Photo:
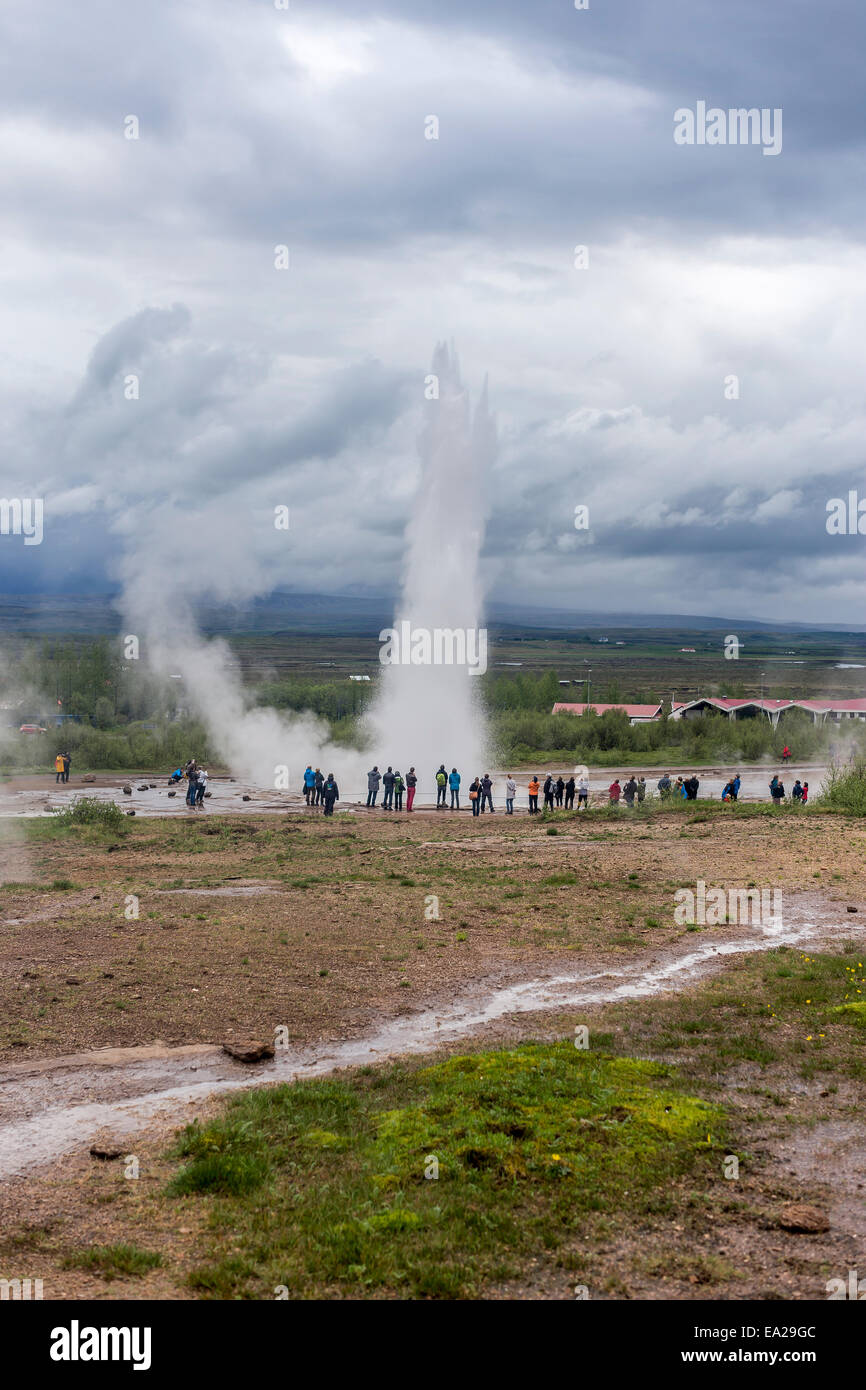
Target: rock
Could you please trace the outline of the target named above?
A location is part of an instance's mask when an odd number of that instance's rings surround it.
[[[140,793],[149,789],[147,783],[139,786],[137,789]]]
[[[169,798],[172,798],[176,796],[177,794],[178,793],[174,790],[170,790],[167,794]]]
[[[237,1060],[247,1063],[253,1063],[274,1057],[274,1048],[270,1043],[254,1040],[223,1042],[223,1051]]]
[[[122,787],[122,793],[128,795],[132,795],[132,787],[128,784],[124,784]]]
[[[817,1207],[804,1203],[789,1203],[781,1211],[779,1215],[779,1224],[783,1229],[797,1233],[819,1233],[829,1230],[830,1224],[826,1214]]]
[[[90,784],[95,783],[96,779],[95,775],[91,774],[87,774],[83,776],[83,781]]]
[[[132,817],[136,815],[136,811],[133,809],[129,809],[125,814]]]
[[[246,802],[251,800],[251,796],[248,794],[243,794],[242,796],[242,800]]]
[[[211,791],[206,791],[204,794],[204,798],[206,799],[211,797],[212,795]]]
[[[89,1151],[91,1156],[106,1161],[115,1160],[123,1156],[123,1148],[119,1149],[96,1144],[91,1146]]]
[[[858,911],[857,906],[851,905],[847,905],[846,910],[849,913],[857,913]]]
[[[68,985],[81,985],[81,980],[76,977],[69,977],[64,981]]]
[[[156,783],[149,783],[147,785],[149,789],[154,789],[158,786],[157,785]]]

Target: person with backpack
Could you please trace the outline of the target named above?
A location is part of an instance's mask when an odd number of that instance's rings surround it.
[[[671,780],[669,775],[665,772],[656,785],[662,799],[666,799],[671,794]]]
[[[478,816],[480,813],[480,784],[477,774],[469,788],[469,795],[473,816]]]
[[[510,772],[506,774],[506,814],[510,815],[513,814],[514,801],[517,789],[517,785]]]
[[[322,791],[322,795],[324,806],[324,815],[329,816],[333,815],[335,802],[339,799],[339,792],[337,784],[334,778],[333,773],[329,773],[323,784]]]
[[[528,785],[529,815],[538,814],[538,798],[540,786],[538,776],[534,773]]]
[[[437,772],[435,778],[437,789],[437,796],[436,809],[445,808],[446,800],[447,775],[443,762]]]
[[[492,800],[492,788],[493,784],[491,779],[489,773],[485,773],[480,783],[481,791],[481,812],[484,813],[486,803],[489,807],[490,813],[494,813],[494,808]]]
[[[368,774],[368,784],[367,807],[375,807],[376,799],[381,778],[376,764]]]
[[[325,779],[320,769],[316,767],[314,775],[313,805],[318,805],[322,800],[322,791]]]
[[[543,786],[544,810],[553,810],[554,806],[554,783],[551,775],[548,773]]]
[[[383,790],[383,809],[393,809],[393,800],[395,776],[390,764],[382,778]]]
[[[633,810],[635,796],[637,792],[637,783],[632,775],[622,788],[622,796],[628,808]]]
[[[619,780],[616,776],[609,788],[609,804],[618,806],[622,790]]]
[[[643,805],[646,795],[646,780],[642,775],[637,782],[637,800],[639,805]]]
[[[797,801],[801,801],[803,789],[799,777],[795,782],[795,783],[792,789],[792,798]]]
[[[778,775],[774,775],[769,787],[771,795],[774,805],[780,806],[785,796],[785,788]]]
[[[588,810],[589,786],[589,782],[587,776],[581,775],[577,785],[578,799],[578,812],[582,806],[584,810]]]
[[[417,778],[414,767],[410,767],[406,777],[407,799],[407,803],[406,808],[407,812],[412,812],[417,783]]]
[[[203,807],[203,800],[207,789],[208,777],[208,771],[202,768],[198,770],[195,798],[195,805],[198,807]]]
[[[308,765],[304,773],[304,797],[307,804],[311,804],[311,798],[315,785],[315,775],[310,765]]]
[[[195,799],[198,780],[198,769],[194,760],[190,760],[185,773],[188,783],[186,798],[186,804],[192,808],[195,806]]]
[[[575,790],[575,780],[572,775],[565,784],[564,789],[564,805],[566,810],[572,809],[573,811]]]
[[[403,799],[404,781],[399,771],[394,773],[393,795],[394,793],[394,809],[397,811],[402,811],[403,807],[402,803]]]
[[[450,809],[460,809],[459,802],[459,792],[461,781],[460,775],[456,768],[452,768],[448,781],[450,790],[451,802]]]
[[[730,783],[730,790],[731,800],[735,802],[738,800],[738,795],[741,784],[741,779],[739,773],[737,773]]]

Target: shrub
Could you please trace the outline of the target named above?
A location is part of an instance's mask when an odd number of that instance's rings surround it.
[[[55,823],[63,826],[78,825],[93,825],[116,832],[127,829],[127,823],[121,809],[112,801],[104,801],[97,798],[84,796],[77,799],[70,807],[54,812]]]

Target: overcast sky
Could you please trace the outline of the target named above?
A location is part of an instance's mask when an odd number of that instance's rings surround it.
[[[0,535],[0,583],[7,592],[96,591],[156,569],[178,592],[241,599],[278,587],[310,592],[392,591],[400,581],[405,523],[418,482],[417,451],[425,377],[436,340],[453,339],[472,395],[488,380],[499,435],[483,569],[496,599],[578,609],[708,613],[841,624],[864,622],[864,536],[828,536],[826,502],[855,489],[866,500],[863,337],[866,297],[863,63],[866,17],[856,0],[594,0],[582,11],[569,0],[288,0],[170,0],[14,0],[0,19],[0,204],[2,496],[45,498],[43,544]],[[707,106],[782,109],[782,149],[674,143],[674,111]],[[292,509],[289,532],[273,528],[278,504]],[[589,507],[589,530],[574,530],[577,505]],[[289,270],[274,268],[277,245],[289,246]],[[128,376],[139,377],[139,400],[124,398]],[[588,268],[575,268],[575,246],[588,246]]]

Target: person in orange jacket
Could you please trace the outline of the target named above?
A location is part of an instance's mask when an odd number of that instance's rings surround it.
[[[65,766],[63,755],[62,753],[58,753],[55,758],[56,784],[61,782],[64,778]]]
[[[533,814],[538,813],[538,797],[540,786],[537,775],[534,774],[528,785],[529,803],[529,814]]]

